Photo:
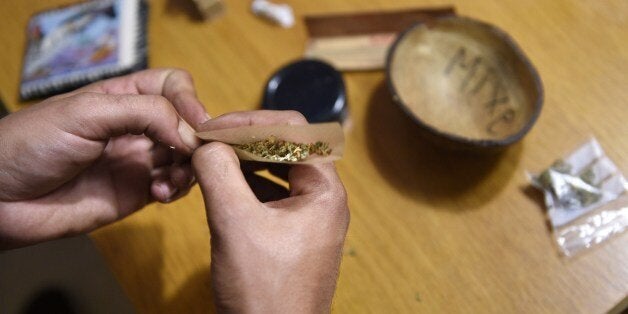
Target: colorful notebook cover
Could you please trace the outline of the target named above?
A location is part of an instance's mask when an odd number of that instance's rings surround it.
[[[146,36],[147,4],[141,0],[95,0],[34,14],[27,27],[27,41],[20,88],[20,97],[24,100],[49,96],[74,89],[97,80],[136,71],[147,67],[147,45]]]

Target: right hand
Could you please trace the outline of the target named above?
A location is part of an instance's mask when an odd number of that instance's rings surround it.
[[[222,143],[212,142],[198,148],[192,158],[193,167],[204,197],[211,236],[211,277],[217,309],[230,312],[262,312],[266,313],[329,312],[336,284],[344,241],[349,221],[346,192],[332,164],[294,165],[290,168],[288,180],[290,185],[289,197],[265,203],[260,202],[247,182],[236,154],[230,146]],[[207,122],[199,127],[199,131],[229,128],[247,125],[293,124],[307,124],[305,118],[297,112],[252,111],[227,114]]]

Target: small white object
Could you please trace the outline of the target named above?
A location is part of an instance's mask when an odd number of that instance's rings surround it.
[[[276,23],[285,28],[289,28],[293,26],[295,20],[293,11],[291,7],[287,4],[275,4],[270,2],[266,0],[253,0],[251,7],[253,13],[257,15],[268,19]]]

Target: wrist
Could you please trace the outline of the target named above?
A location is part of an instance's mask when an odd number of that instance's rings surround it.
[[[305,286],[287,286],[275,290],[264,287],[252,287],[248,290],[256,290],[245,294],[242,304],[243,306],[242,311],[235,312],[254,313],[329,313],[330,311],[334,288]]]
[[[240,288],[242,298],[239,303],[242,307],[240,312],[251,313],[329,313],[336,285],[338,264],[329,260],[329,265],[314,265],[309,262],[315,258],[309,258],[307,262],[291,266],[287,263],[273,262],[271,268],[249,267],[242,273]],[[322,262],[318,259],[317,263]]]

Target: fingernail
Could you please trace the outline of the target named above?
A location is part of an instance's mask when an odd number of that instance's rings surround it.
[[[164,199],[167,199],[171,197],[172,195],[171,189],[169,187],[167,183],[163,182],[157,184],[157,188],[161,197]]]
[[[172,193],[165,199],[165,203],[169,203],[173,201],[175,196],[178,194],[179,190],[178,188],[174,188],[172,191]]]
[[[205,114],[205,118],[206,118],[204,122],[203,120],[203,123],[211,119],[211,117],[206,111]]]
[[[186,122],[183,119],[179,119],[178,131],[180,135],[181,139],[185,145],[189,147],[192,150],[196,149],[200,144],[200,140],[195,136],[195,130]]]
[[[157,187],[162,198],[164,203],[168,203],[172,201],[174,196],[178,193],[178,188],[175,187],[173,183],[167,182],[161,182],[159,183],[158,183]]]
[[[201,130],[205,130],[204,126],[207,124],[212,122],[212,119],[211,118],[199,124],[198,129]]]

